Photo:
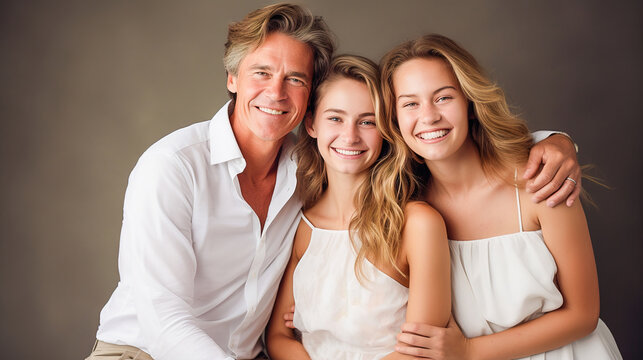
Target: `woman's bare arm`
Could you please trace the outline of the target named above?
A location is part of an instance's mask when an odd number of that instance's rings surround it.
[[[287,312],[294,306],[293,287],[293,274],[299,260],[310,240],[311,231],[302,221],[299,226],[296,233],[291,257],[281,281],[276,300],[268,326],[266,334],[267,351],[272,360],[288,360],[311,359],[301,343],[296,339],[292,328],[287,327],[283,320],[283,314]]]
[[[406,220],[403,235],[403,245],[402,250],[407,260],[409,272],[409,297],[407,306],[406,321],[428,324],[440,327],[446,326],[450,316],[451,304],[450,258],[445,226],[440,214],[426,203],[415,202],[408,205],[405,211]],[[394,352],[383,359],[411,359],[409,356]]]

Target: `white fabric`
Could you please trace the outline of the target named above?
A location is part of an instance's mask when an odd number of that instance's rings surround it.
[[[542,230],[536,231],[525,231],[478,240],[450,241],[452,281],[452,310],[455,318],[466,337],[474,337],[496,333],[541,316],[545,313],[558,309],[563,303],[563,297],[555,283],[557,266],[543,239]],[[606,325],[600,319],[597,327],[589,336],[557,349],[525,358],[527,359],[567,360],[576,359],[622,359],[615,341]],[[522,229],[522,220],[519,214],[519,221]]]
[[[302,343],[313,360],[356,360],[379,359],[395,350],[396,338],[405,319],[408,289],[376,268],[372,263],[365,261],[363,269],[366,276],[363,286],[359,283],[354,271],[356,255],[346,230],[327,230],[314,227],[306,218],[302,216],[311,228],[312,232],[309,246],[299,262],[294,273],[293,291],[296,308],[294,324],[302,333]]]
[[[119,257],[120,282],[102,312],[97,338],[105,342],[138,347],[157,360],[254,358],[261,349],[260,337],[268,320],[282,274],[288,260],[301,204],[294,195],[296,162],[291,158],[292,138],[286,139],[279,161],[276,182],[263,232],[258,218],[242,196],[237,176],[245,167],[245,162],[237,144],[229,122],[228,103],[209,121],[195,124],[174,132],[154,144],[142,155],[131,174],[125,198]]]
[[[531,134],[535,144],[555,134],[559,134],[563,135],[567,137],[571,140],[574,145],[576,153],[578,153],[579,149],[578,145],[574,142],[570,135],[564,132],[558,131],[539,130],[541,131],[536,131],[532,133]]]

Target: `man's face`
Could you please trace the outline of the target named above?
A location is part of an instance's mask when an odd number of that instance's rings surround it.
[[[313,52],[308,45],[282,33],[273,33],[267,36],[263,44],[253,51],[248,53],[240,63],[237,75],[228,74],[227,85],[228,90],[236,95],[235,107],[232,116],[232,124],[237,140],[241,142],[245,139],[252,141],[280,141],[299,124],[306,112],[313,76]]]

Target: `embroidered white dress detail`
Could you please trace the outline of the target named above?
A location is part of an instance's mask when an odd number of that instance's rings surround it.
[[[408,289],[378,269],[371,263],[366,260],[363,267],[366,278],[361,285],[354,272],[356,253],[352,246],[347,230],[327,230],[314,227],[303,215],[302,218],[312,230],[310,242],[306,251],[300,260],[294,272],[293,291],[296,308],[293,324],[301,331],[303,345],[313,360],[356,360],[379,359],[394,351],[396,337],[405,318],[408,295]]]

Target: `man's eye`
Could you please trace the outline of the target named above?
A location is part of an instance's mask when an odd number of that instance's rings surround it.
[[[289,81],[296,85],[301,86],[305,84],[301,79],[295,78],[289,78]]]

